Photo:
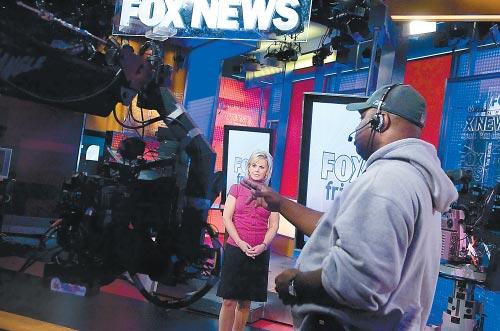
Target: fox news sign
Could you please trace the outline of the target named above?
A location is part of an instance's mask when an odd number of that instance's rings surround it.
[[[117,0],[113,25],[113,35],[138,36],[158,35],[166,37],[220,39],[257,40],[274,40],[277,36],[301,33],[309,25],[312,0]],[[306,41],[306,37],[303,38],[296,41]]]

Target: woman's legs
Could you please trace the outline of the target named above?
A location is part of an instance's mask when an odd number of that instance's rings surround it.
[[[238,302],[237,300],[236,311],[232,331],[241,331],[244,329],[247,322],[250,310],[250,305],[251,301],[243,300],[239,300]]]
[[[235,317],[235,310],[237,305],[237,301],[236,300],[224,299],[221,308],[219,316],[219,331],[231,331],[234,323]]]

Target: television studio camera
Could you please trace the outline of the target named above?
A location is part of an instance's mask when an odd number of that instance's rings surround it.
[[[449,211],[442,214],[442,240],[440,276],[453,280],[454,284],[453,294],[449,297],[447,309],[443,314],[443,323],[441,327],[444,330],[483,330],[484,319],[483,304],[474,297],[475,286],[480,286],[489,290],[500,291],[500,233],[499,213],[500,209],[500,183],[497,182],[493,188],[485,188],[472,184],[472,172],[463,170],[453,170],[446,172],[450,179],[460,187],[458,200],[453,203]]]
[[[75,174],[63,184],[58,210],[60,216],[42,237],[37,251],[33,252],[21,269],[25,270],[36,261],[42,251],[46,251],[51,241],[56,237],[56,246],[50,248],[50,262],[45,265],[44,276],[64,284],[76,285],[88,293],[125,274],[149,301],[166,308],[185,307],[203,296],[218,280],[221,263],[221,247],[216,233],[207,222],[208,211],[220,191],[222,175],[214,173],[215,153],[187,113],[169,92],[169,67],[163,63],[163,42],[158,40],[149,40],[146,46],[152,50],[147,57],[136,54],[128,44],[121,45],[112,38],[104,39],[80,27],[85,13],[102,14],[96,7],[102,8],[103,1],[80,3],[79,12],[67,7],[74,2],[30,1],[2,2],[0,23],[0,92],[20,98],[94,115],[107,116],[113,111],[116,119],[125,127],[136,130],[161,120],[167,125],[157,132],[159,147],[154,161],[146,161],[144,157],[144,143],[141,138],[128,138],[121,142],[118,154],[111,154],[111,162],[105,162],[97,175]],[[137,94],[138,106],[158,110],[158,117],[131,126],[120,122],[114,110],[117,101],[129,106]],[[68,22],[46,9],[59,9],[59,6],[67,6],[57,12],[72,16]],[[168,288],[181,286],[185,291],[169,291]],[[113,6],[107,7],[112,16]],[[71,24],[79,20],[80,25]]]

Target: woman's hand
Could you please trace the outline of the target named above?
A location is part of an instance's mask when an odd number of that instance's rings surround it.
[[[246,254],[250,257],[254,258],[259,255],[266,250],[267,246],[266,244],[262,243],[261,243],[249,249]]]
[[[242,240],[239,240],[237,243],[238,247],[247,255],[248,255],[248,251],[252,248],[248,243]]]

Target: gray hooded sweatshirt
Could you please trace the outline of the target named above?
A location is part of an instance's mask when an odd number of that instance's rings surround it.
[[[424,141],[410,138],[397,141],[380,148],[367,159],[365,172],[334,199],[332,208],[323,215],[316,228],[304,247],[297,261],[297,268],[302,271],[310,271],[322,268],[322,285],[338,305],[329,307],[312,304],[295,305],[292,309],[295,327],[300,330],[309,330],[310,313],[330,314],[334,316],[351,330],[422,330],[426,325],[434,295],[439,271],[441,243],[441,215],[458,196],[456,189],[442,169],[434,147]]]

